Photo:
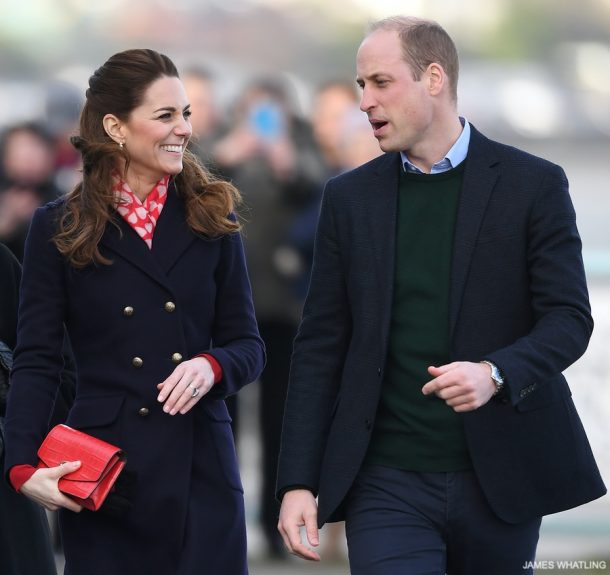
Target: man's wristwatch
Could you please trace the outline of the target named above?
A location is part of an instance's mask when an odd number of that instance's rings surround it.
[[[495,386],[494,396],[498,395],[502,391],[504,387],[504,377],[502,373],[498,367],[492,362],[487,360],[483,360],[479,363],[487,364],[491,369],[491,378]]]

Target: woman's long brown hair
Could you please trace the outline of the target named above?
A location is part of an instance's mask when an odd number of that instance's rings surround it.
[[[112,263],[100,253],[98,245],[106,227],[115,215],[112,174],[121,165],[129,166],[129,155],[126,149],[120,148],[105,132],[102,121],[106,114],[113,114],[123,121],[127,121],[132,110],[141,104],[146,90],[154,82],[163,76],[178,77],[177,69],[168,57],[149,49],[134,49],[115,54],[90,77],[85,104],[80,117],[80,134],[71,140],[83,157],[83,180],[67,195],[54,242],[60,252],[74,267],[81,268],[93,263],[108,264]],[[183,159],[183,171],[175,177],[177,193],[185,203],[187,224],[194,232],[210,237],[216,237],[239,230],[241,226],[230,216],[240,199],[239,193],[234,186],[211,175],[190,152],[185,151]]]

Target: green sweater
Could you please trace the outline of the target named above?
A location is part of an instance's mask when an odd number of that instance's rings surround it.
[[[420,388],[433,378],[427,372],[428,365],[439,366],[450,362],[449,317],[449,303],[451,260],[457,206],[464,168],[464,162],[457,167],[441,174],[417,174],[401,172],[397,214],[395,275],[388,357],[379,407],[366,462],[413,471],[430,472],[456,471],[471,468],[460,416],[435,395],[424,396]]]

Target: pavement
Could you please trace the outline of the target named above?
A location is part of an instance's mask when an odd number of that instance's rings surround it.
[[[285,561],[251,560],[249,566],[249,575],[349,575],[349,569],[347,563],[312,563],[306,562],[298,563],[296,559],[290,558]],[[57,554],[58,575],[62,575],[63,571],[63,557]],[[202,568],[202,575],[205,573],[203,566]],[[224,575],[222,574],[208,574],[211,575]]]
[[[347,562],[343,564],[309,563],[311,562],[300,564],[289,562],[273,563],[275,562],[262,562],[264,563],[251,562],[249,568],[250,575],[332,575],[349,575],[349,569]]]

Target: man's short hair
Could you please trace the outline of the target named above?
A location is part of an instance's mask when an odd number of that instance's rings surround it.
[[[457,50],[453,41],[446,31],[435,21],[413,17],[401,16],[393,16],[371,23],[368,28],[368,35],[377,30],[387,30],[397,32],[400,39],[405,60],[412,70],[415,80],[419,80],[422,74],[432,62],[441,65],[449,80],[450,90],[453,100],[457,102],[457,87],[459,71],[459,63]]]

